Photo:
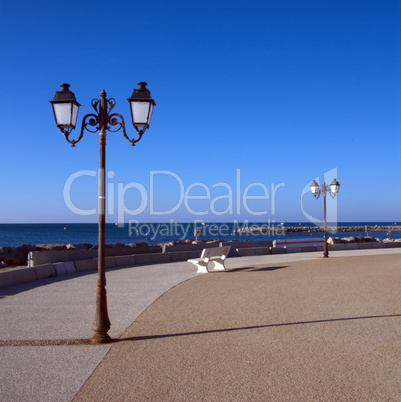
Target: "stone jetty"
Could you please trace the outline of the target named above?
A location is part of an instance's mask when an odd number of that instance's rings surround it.
[[[274,225],[259,225],[255,224],[247,227],[238,228],[235,232],[238,233],[296,233],[308,233],[323,232],[324,228],[321,226],[301,226],[303,225],[287,227],[280,225],[272,226]],[[361,226],[328,226],[328,231],[332,232],[386,232],[401,231],[401,226],[396,225],[388,226],[382,226],[376,225],[372,226],[366,225]]]

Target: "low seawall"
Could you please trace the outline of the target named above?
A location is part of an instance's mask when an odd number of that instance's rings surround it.
[[[202,243],[166,246],[158,252],[133,253],[124,255],[110,255],[106,257],[106,269],[114,269],[144,265],[178,262],[200,257],[202,250],[206,247],[231,246],[229,257],[251,256],[305,252],[323,251],[323,245],[320,239],[316,239],[316,245],[309,241],[307,245],[302,244],[294,245],[274,245],[272,241],[226,242],[218,242],[207,244]],[[69,274],[91,271],[96,271],[98,259],[91,256],[83,250],[74,250],[80,253],[65,254],[65,250],[58,250],[60,253],[42,251],[38,254],[32,255],[32,266],[0,269],[0,288],[37,280]],[[373,241],[369,242],[352,242],[329,244],[329,250],[351,250],[401,247],[401,241],[385,242]],[[35,257],[40,256],[41,264],[35,264]],[[59,260],[66,257],[64,261]],[[47,262],[43,262],[47,257]]]

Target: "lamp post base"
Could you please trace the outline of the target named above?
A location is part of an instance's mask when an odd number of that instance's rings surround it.
[[[112,342],[112,340],[108,334],[94,334],[92,338],[91,339],[91,343],[94,344],[103,344]]]

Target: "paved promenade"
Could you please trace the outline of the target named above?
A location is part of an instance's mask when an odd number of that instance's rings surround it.
[[[348,400],[369,401],[399,401],[401,397],[401,249],[378,249],[374,250],[332,251],[329,259],[322,258],[320,252],[231,258],[227,260],[228,271],[197,275],[192,264],[183,262],[110,270],[107,274],[108,303],[111,326],[109,333],[116,341],[107,345],[69,344],[73,340],[90,338],[95,306],[96,274],[77,274],[37,281],[0,289],[0,401],[257,401],[261,400],[318,401]]]

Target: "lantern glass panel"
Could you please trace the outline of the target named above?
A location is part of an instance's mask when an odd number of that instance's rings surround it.
[[[334,183],[334,182],[330,185],[331,189],[331,192],[335,194],[337,194],[339,190],[339,183],[337,182]]]
[[[319,187],[319,185],[314,181],[310,186],[311,192],[314,194],[318,193]]]
[[[134,126],[147,128],[149,125],[153,108],[153,106],[151,102],[139,102],[135,101],[137,102],[131,102],[131,107],[132,121]]]
[[[79,108],[76,104],[70,103],[53,103],[53,108],[57,126],[64,128],[75,128]]]

